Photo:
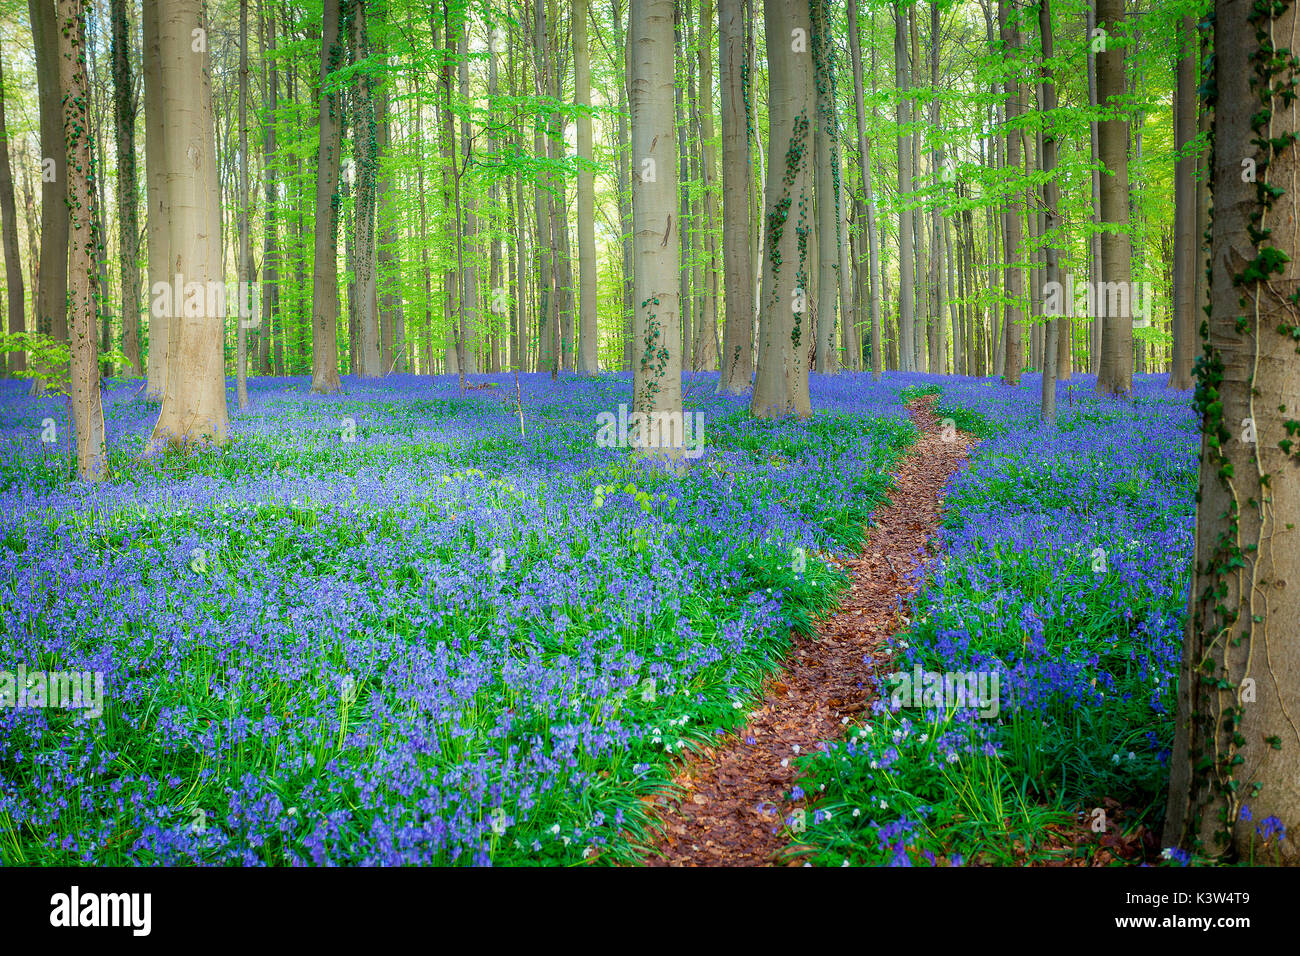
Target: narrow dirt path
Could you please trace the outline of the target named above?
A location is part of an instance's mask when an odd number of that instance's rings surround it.
[[[799,862],[783,857],[790,840],[783,824],[798,804],[783,798],[797,780],[793,760],[825,740],[837,739],[870,703],[869,677],[890,671],[883,644],[902,624],[899,598],[913,593],[906,574],[929,556],[928,545],[943,515],[943,487],[968,454],[974,440],[959,432],[947,442],[933,410],[935,396],[924,396],[907,406],[920,435],[896,471],[889,505],[878,508],[861,553],[847,563],[854,580],[837,613],[816,624],[816,640],[796,636],[784,668],[766,681],[763,700],[742,732],[684,762],[675,779],[682,795],[659,798],[661,837],[648,849],[647,866],[760,866]]]

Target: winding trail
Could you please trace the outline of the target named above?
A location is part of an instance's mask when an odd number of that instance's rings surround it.
[[[930,556],[929,544],[944,512],[943,490],[949,478],[964,462],[975,440],[962,433],[948,434],[948,442],[933,409],[937,397],[930,395],[909,402],[908,409],[920,435],[895,472],[889,503],[876,510],[861,552],[846,563],[854,581],[836,613],[815,623],[815,639],[795,636],[785,666],[765,682],[762,701],[741,733],[682,761],[674,781],[679,790],[657,798],[659,838],[647,848],[646,866],[757,866],[801,863],[798,854],[789,854],[790,837],[784,823],[802,802],[783,798],[797,781],[794,759],[825,741],[840,738],[870,703],[869,677],[891,672],[884,641],[907,623],[899,602],[914,591],[907,574]]]

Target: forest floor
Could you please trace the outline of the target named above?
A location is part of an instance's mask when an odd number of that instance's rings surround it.
[[[1085,866],[1204,863],[1159,850],[1193,536],[1199,424],[1188,392],[1170,392],[1162,375],[1139,376],[1131,399],[1100,398],[1085,374],[1058,385],[1058,422],[1041,421],[1036,375],[1013,387],[985,378],[843,374],[810,382],[816,414],[807,421],[754,419],[743,396],[717,395],[703,374],[685,405],[708,429],[700,458],[681,475],[653,467],[621,444],[593,440],[603,415],[631,402],[632,376],[521,376],[525,420],[491,388],[460,391],[455,378],[398,375],[313,398],[305,378],[258,379],[225,447],[157,457],[144,454],[158,411],[129,379],[105,391],[110,479],[92,488],[75,481],[66,402],[0,382],[0,615],[0,662],[103,675],[102,714],[41,706],[0,707],[0,865],[540,865]],[[926,690],[904,700],[886,678],[920,668]],[[1256,859],[1274,854],[1261,820]]]
[[[799,865],[804,854],[790,844],[790,832],[799,833],[807,812],[794,760],[823,742],[840,738],[871,704],[873,679],[881,679],[893,668],[887,640],[907,624],[905,608],[918,583],[917,569],[932,558],[930,545],[943,515],[945,485],[966,459],[976,439],[944,427],[935,412],[937,396],[925,394],[906,406],[920,435],[896,472],[888,498],[873,515],[862,550],[846,563],[853,580],[837,611],[815,622],[814,635],[795,635],[785,666],[766,681],[761,704],[738,734],[685,760],[674,777],[674,794],[647,798],[658,811],[658,840],[648,849],[647,866],[710,866]]]

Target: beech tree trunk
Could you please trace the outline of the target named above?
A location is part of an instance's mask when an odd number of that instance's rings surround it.
[[[774,418],[793,415],[804,420],[811,415],[808,374],[816,330],[808,315],[807,290],[809,286],[808,237],[813,228],[812,127],[815,108],[808,5],[796,0],[764,0],[764,19],[769,69],[769,143],[764,222],[765,233],[758,366],[751,410],[756,417]]]
[[[1294,5],[1261,6],[1242,0],[1218,0],[1215,4],[1213,91],[1215,95],[1211,302],[1206,353],[1199,368],[1195,402],[1202,424],[1195,558],[1178,688],[1178,709],[1163,843],[1225,862],[1300,864],[1300,734],[1295,713],[1300,694],[1300,649],[1293,636],[1300,614],[1300,590],[1289,584],[1300,572],[1300,552],[1293,543],[1300,516],[1300,478],[1296,470],[1295,397],[1300,391],[1300,366],[1294,342],[1300,333],[1291,294],[1300,280],[1300,227],[1290,210],[1300,170],[1295,144],[1300,128],[1290,94],[1298,70],[1268,41],[1294,36],[1298,27]],[[1243,181],[1243,158],[1254,161],[1257,181]],[[1277,64],[1277,73],[1260,74],[1262,64]]]
[[[696,349],[697,367],[706,370],[718,369],[718,353],[719,349],[717,319],[718,285],[718,254],[716,230],[717,188],[717,162],[714,143],[712,50],[714,45],[712,0],[701,0],[698,41],[700,81],[697,105],[700,135],[700,160],[702,168],[701,220],[702,282],[699,290],[700,304]]]
[[[25,296],[20,254],[14,186],[10,163],[9,137],[4,108],[4,97],[0,94],[0,228],[3,234],[3,249],[6,272],[8,330],[12,335],[25,332]],[[7,369],[11,374],[26,371],[26,353],[20,349],[7,353]],[[0,56],[0,92],[4,89],[3,62]]]
[[[558,360],[552,323],[554,272],[552,265],[553,244],[549,211],[549,177],[545,167],[548,156],[547,119],[538,112],[534,118],[534,153],[538,163],[534,194],[535,239],[534,244],[534,270],[537,307],[535,320],[538,328],[538,370],[552,371]],[[533,40],[534,48],[534,96],[545,96],[547,91],[546,80],[548,73],[546,66],[546,0],[534,0]]]
[[[405,354],[405,330],[400,287],[399,236],[397,224],[402,214],[396,207],[396,191],[393,172],[387,161],[391,147],[390,88],[392,81],[385,79],[375,90],[375,125],[378,189],[376,220],[378,239],[376,254],[376,278],[378,285],[381,350],[381,372],[385,375],[394,370],[406,371]],[[387,65],[386,53],[387,3],[372,4],[371,21],[379,24],[382,32],[376,47],[382,62]]]
[[[251,281],[251,254],[249,212],[250,189],[249,184],[247,121],[248,77],[247,49],[248,43],[247,12],[247,0],[240,0],[239,10],[240,20],[239,86],[238,93],[239,151],[239,246],[238,280],[241,290],[238,303],[245,301],[244,289],[249,288]],[[247,341],[248,319],[243,316],[241,309],[236,308],[237,366],[237,400],[240,411],[248,407],[247,383],[248,345]]]
[[[373,88],[374,84],[367,67],[357,73],[354,122],[354,146],[356,170],[355,241],[353,266],[356,288],[356,318],[359,341],[354,344],[357,354],[357,374],[362,378],[379,378],[388,370],[382,365],[378,304],[378,289],[376,233],[376,212],[379,157]],[[353,0],[351,25],[352,40],[358,62],[370,58],[370,42],[366,0]]]
[[[632,61],[630,104],[633,169],[634,276],[635,288],[633,411],[682,414],[681,380],[682,354],[679,349],[678,232],[682,224],[673,218],[677,202],[677,178],[674,129],[674,3],[670,0],[630,0],[628,38]],[[683,448],[663,441],[646,452],[671,460],[680,459]]]
[[[1017,263],[1021,254],[1022,224],[1018,193],[1012,193],[1003,210],[1005,245],[1005,288],[1008,299],[1005,309],[1005,354],[1004,381],[1012,387],[1019,384],[1024,363],[1022,334],[1023,316],[1024,275]],[[1020,162],[1020,134],[1009,129],[1021,112],[1021,87],[1014,74],[1009,71],[1005,86],[1006,118],[1008,129],[1005,137],[1006,151],[1006,169],[1018,169]],[[1015,52],[1019,46],[1019,30],[1010,23],[1008,0],[999,0],[998,9],[1000,31],[1008,64],[1014,62]]]
[[[864,197],[865,217],[864,223],[865,241],[868,251],[868,265],[871,355],[873,381],[879,381],[882,371],[881,328],[881,308],[879,274],[879,254],[877,241],[876,212],[873,190],[870,144],[866,129],[863,70],[857,0],[848,0],[847,7],[848,39],[853,75],[858,142],[859,168]],[[872,46],[872,83],[875,90],[876,48]]]
[[[754,269],[750,236],[752,231],[750,199],[753,179],[748,110],[751,85],[742,0],[718,0],[722,144],[723,220],[722,245],[726,310],[722,352],[723,360],[719,376],[719,391],[739,395],[751,387],[753,375]]]
[[[36,328],[60,342],[68,341],[67,304],[69,220],[66,161],[58,53],[59,39],[54,0],[28,0],[37,75],[41,154],[40,272],[36,290]],[[40,378],[33,378],[32,393],[38,393],[42,386]],[[60,370],[52,368],[57,377],[61,377]]]
[[[463,231],[458,228],[458,265],[461,285],[459,361],[462,385],[466,374],[478,374],[480,370],[479,357],[481,335],[478,298],[478,276],[477,219],[473,194],[467,195],[461,184],[471,160],[472,142],[471,122],[467,111],[461,118],[461,140],[453,165],[457,220],[464,223]],[[466,13],[459,17],[459,57],[458,76],[460,101],[466,105],[470,101],[469,78],[468,33],[469,26]]]
[[[597,284],[597,267],[595,237],[595,196],[594,175],[590,164],[592,160],[592,135],[591,116],[584,110],[590,107],[590,65],[587,24],[588,18],[587,0],[572,0],[572,24],[575,71],[575,85],[574,100],[579,112],[576,118],[577,157],[579,162],[577,189],[577,222],[579,278],[578,351],[577,371],[585,375],[593,375],[598,371]]]
[[[1200,244],[1196,231],[1196,156],[1188,151],[1176,161],[1174,179],[1174,220],[1172,283],[1172,359],[1168,388],[1186,389],[1191,387],[1196,338],[1196,272],[1198,268],[1196,252]],[[1179,150],[1186,150],[1196,136],[1198,67],[1198,40],[1194,17],[1186,16],[1181,20],[1180,41],[1184,45],[1176,65],[1176,84],[1174,102],[1174,143]]]
[[[838,221],[832,152],[836,136],[834,117],[829,26],[826,8],[827,0],[810,0],[813,71],[816,96],[816,130],[813,137],[818,255],[816,275],[816,336],[815,369],[821,374],[834,374],[839,368],[836,339],[838,250],[835,242],[838,230]]]
[[[56,30],[58,74],[54,77],[42,77],[42,82],[54,81],[63,92],[61,106],[66,154],[72,159],[67,180],[62,180],[71,227],[76,240],[69,249],[71,336],[70,382],[68,392],[75,432],[77,473],[80,480],[96,482],[105,479],[107,460],[96,341],[96,325],[99,285],[97,254],[100,238],[96,224],[95,164],[92,150],[89,87],[86,71],[85,10],[84,0],[58,0]]]
[[[1044,252],[1045,259],[1044,282],[1060,285],[1062,280],[1059,258],[1057,231],[1060,227],[1059,188],[1056,178],[1058,147],[1054,124],[1058,100],[1055,77],[1049,62],[1054,55],[1054,38],[1052,30],[1050,0],[1038,0],[1038,15],[1042,54],[1041,99],[1048,122],[1042,133],[1041,169],[1046,177],[1042,187],[1042,199],[1045,212],[1045,233],[1048,237]],[[1044,420],[1054,423],[1056,415],[1056,386],[1058,362],[1058,340],[1063,319],[1058,317],[1048,317],[1044,332],[1044,363],[1041,388],[1041,415]]]
[[[1100,161],[1107,174],[1101,177],[1101,222],[1114,228],[1101,235],[1101,266],[1098,285],[1094,287],[1094,311],[1102,314],[1102,346],[1096,389],[1099,394],[1121,395],[1132,392],[1133,344],[1131,303],[1129,294],[1131,275],[1131,245],[1129,233],[1128,125],[1126,119],[1110,119],[1098,124]],[[1106,49],[1097,54],[1097,85],[1099,102],[1114,109],[1122,107],[1125,91],[1124,47],[1120,30],[1125,17],[1125,0],[1096,0],[1097,25],[1106,35]],[[1113,297],[1105,290],[1120,289],[1121,293]]]
[[[284,374],[283,357],[284,324],[278,305],[278,207],[276,185],[276,134],[275,111],[278,100],[278,72],[271,54],[275,52],[275,17],[273,8],[271,14],[265,18],[266,33],[263,60],[266,72],[263,105],[266,118],[264,125],[263,171],[264,191],[264,223],[261,293],[262,297],[261,314],[263,324],[259,330],[261,365],[263,374]],[[273,368],[270,355],[270,339],[273,333],[273,319],[280,322],[280,332],[275,337],[275,355]]]
[[[903,371],[915,371],[914,314],[914,287],[913,264],[915,256],[912,212],[902,207],[910,198],[913,174],[911,133],[903,132],[898,138],[897,153],[899,220],[899,368]],[[896,85],[898,91],[897,122],[900,130],[906,130],[911,122],[910,88],[907,45],[906,21],[902,12],[901,4],[896,2],[894,6],[894,20],[895,28],[894,49]]]
[[[633,252],[631,194],[631,158],[629,150],[630,135],[628,125],[628,92],[630,85],[630,70],[629,47],[623,25],[623,5],[621,0],[611,0],[612,28],[614,47],[614,68],[622,71],[622,82],[616,82],[618,101],[618,148],[617,152],[619,197],[618,202],[621,236],[620,244],[622,259],[622,309],[621,324],[624,341],[622,363],[625,370],[632,370],[633,346]]]
[[[343,64],[343,47],[340,37],[340,0],[324,0],[321,52],[317,178],[315,192],[315,231],[313,257],[312,303],[312,392],[320,394],[339,391],[337,324],[339,313],[337,259],[337,239],[338,217],[334,201],[339,187],[341,141],[340,98],[329,86],[331,73]]]
[[[142,6],[143,81],[145,112],[146,181],[148,208],[147,229],[148,277],[151,303],[148,318],[149,339],[146,366],[146,397],[161,401],[166,386],[171,318],[163,298],[172,284],[170,210],[167,198],[167,162],[164,123],[159,14],[158,4],[149,3]]]
[[[125,0],[111,0],[110,9],[116,157],[116,184],[119,236],[119,264],[121,283],[121,311],[123,323],[123,351],[129,362],[132,376],[142,374],[139,333],[140,327],[139,270],[137,263],[139,236],[136,196],[137,182],[134,136],[137,111],[130,53],[130,26]]]
[[[153,432],[153,441],[182,446],[201,441],[225,442],[229,428],[224,367],[224,314],[213,314],[214,298],[208,291],[224,283],[221,268],[221,224],[214,133],[206,9],[203,0],[173,0],[161,11],[160,36],[162,104],[167,121],[164,127],[171,263],[185,290],[183,302],[172,301],[166,381],[159,417]]]

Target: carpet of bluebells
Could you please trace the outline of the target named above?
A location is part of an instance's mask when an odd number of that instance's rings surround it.
[[[914,703],[894,692],[896,680],[882,681],[874,714],[847,739],[806,760],[805,790],[819,797],[798,842],[817,848],[812,861],[822,865],[913,865],[1022,862],[1044,825],[1090,813],[1107,798],[1142,810],[1148,827],[1162,815],[1176,703],[1174,693],[1193,553],[1198,429],[1188,392],[1169,392],[1163,375],[1137,376],[1132,400],[1098,399],[1089,375],[1058,387],[1059,429],[1037,419],[1040,379],[1028,375],[1018,389],[981,379],[930,379],[932,389],[941,392],[940,413],[983,439],[969,465],[950,480],[940,558],[929,567],[909,610],[909,624],[893,641],[897,671],[999,675],[997,716],[951,697]]]
[[[71,480],[66,403],[0,382],[0,669],[98,671],[105,677],[102,717],[71,709],[0,708],[0,859],[6,864],[568,864],[631,859],[647,822],[644,797],[663,786],[675,756],[733,727],[796,629],[830,607],[845,581],[833,558],[854,547],[914,432],[899,402],[910,378],[846,376],[813,385],[816,415],[809,423],[751,421],[743,401],[713,396],[714,379],[702,374],[688,382],[687,410],[705,413],[706,453],[678,475],[596,442],[597,416],[630,401],[630,378],[523,377],[521,430],[511,377],[460,395],[454,380],[393,376],[376,384],[347,379],[339,396],[309,397],[306,379],[255,379],[247,412],[233,412],[228,446],[151,455],[146,444],[157,410],[130,380],[105,391],[110,480],[93,488]],[[1056,440],[1006,430],[958,487],[957,553],[980,548],[979,562],[955,561],[928,611],[935,654],[1018,661],[1022,627],[1033,641],[1022,684],[1035,694],[1049,653],[1077,642],[1078,664],[1063,664],[1051,707],[1143,691],[1134,714],[1164,699],[1179,573],[1186,548],[1186,414],[1148,389],[1137,413],[1105,406],[1096,421]],[[1142,754],[1127,774],[1140,783],[1157,777],[1162,720],[1155,710],[1111,744]],[[946,394],[995,419],[1022,408],[972,381]],[[1060,502],[1043,501],[1024,485],[1047,451],[1059,452]],[[1112,571],[1103,582],[1087,576],[1082,540],[1110,542]],[[1045,750],[1042,786],[1076,778],[1067,747]],[[1085,635],[1064,634],[1061,622],[1081,619],[1080,601],[1110,609]],[[959,577],[988,573],[977,602],[961,603]],[[1015,548],[1033,539],[1054,564],[1038,568]],[[1091,673],[1125,673],[1122,683],[1085,686]],[[980,511],[974,502],[992,486],[1002,498]],[[1024,595],[1033,597],[1023,614],[1004,616]],[[978,621],[979,642],[961,636]]]

